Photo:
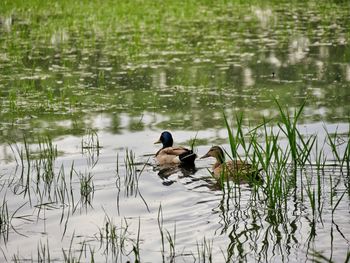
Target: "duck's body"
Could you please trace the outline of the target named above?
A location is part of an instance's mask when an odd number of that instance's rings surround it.
[[[163,144],[163,148],[162,148],[157,152],[155,156],[156,160],[159,165],[163,165],[167,164],[172,165],[194,165],[194,162],[197,156],[196,155],[193,151],[184,147],[174,147],[173,144],[173,140],[172,135],[168,132],[166,131],[161,134],[160,139],[155,143],[161,143]]]
[[[212,174],[216,179],[225,178],[229,178],[236,182],[241,183],[245,183],[253,181],[263,181],[259,174],[259,170],[254,169],[254,167],[250,164],[245,161],[233,160],[225,162],[224,151],[218,146],[214,146],[200,159],[210,157],[214,157],[216,160],[212,168]]]
[[[219,179],[222,173],[227,174],[232,177],[237,177],[237,180],[240,175],[246,175],[252,168],[252,167],[249,163],[238,160],[233,160],[235,161],[229,161],[222,163],[216,162],[213,166],[213,174],[216,179]]]

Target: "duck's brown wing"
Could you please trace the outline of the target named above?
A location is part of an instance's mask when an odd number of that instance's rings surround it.
[[[245,161],[235,160],[228,162],[228,167],[230,170],[231,174],[241,181],[239,182],[251,182],[252,180],[256,181],[260,181],[262,182],[263,180],[260,174],[259,174],[261,170],[256,169],[249,163]]]
[[[157,152],[156,157],[159,163],[173,163],[189,165],[193,165],[195,160],[197,156],[196,155],[193,151],[183,147],[168,147],[163,149],[162,149]]]
[[[168,147],[163,149],[162,149],[155,155],[172,155],[179,156],[188,152],[189,152],[189,150],[183,147]]]
[[[230,166],[235,168],[237,170],[247,170],[252,168],[252,165],[249,163],[245,161],[238,160],[234,160],[230,162]]]

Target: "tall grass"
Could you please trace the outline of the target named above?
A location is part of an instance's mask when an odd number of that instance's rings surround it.
[[[12,230],[17,233],[18,233],[15,227],[13,226],[12,221],[18,219],[16,220],[21,220],[24,222],[31,222],[30,215],[18,215],[19,211],[24,207],[25,207],[27,203],[24,203],[20,205],[13,211],[9,211],[8,204],[7,205],[6,194],[3,198],[2,202],[0,205],[0,238],[3,242],[5,244],[8,242],[9,238],[10,230]]]
[[[163,214],[162,207],[160,204],[158,211],[157,221],[161,239],[161,248],[162,262],[165,262],[165,240],[163,228]]]
[[[209,241],[204,237],[202,242],[198,243],[197,241],[197,258],[198,262],[204,262],[202,263],[210,262],[208,263],[214,262],[212,251],[213,247],[213,241]]]
[[[104,222],[104,227],[99,228],[99,233],[96,237],[100,244],[100,249],[103,249],[104,254],[111,257],[115,262],[124,262],[125,258],[133,252],[135,256],[135,261],[140,260],[140,218],[136,240],[133,239],[129,231],[129,224],[126,218],[120,220],[120,224],[116,224],[112,218],[106,214]]]
[[[244,132],[242,115],[236,117],[236,132],[234,133],[228,122],[227,118],[224,114],[225,125],[228,132],[228,141],[231,147],[232,159],[249,160],[256,171],[260,170],[263,171],[265,184],[263,185],[269,209],[270,208],[281,207],[288,193],[286,190],[289,186],[287,178],[284,176],[287,174],[288,164],[288,159],[290,152],[281,148],[278,143],[280,138],[280,131],[276,135],[272,128],[268,128],[267,123],[269,122],[264,119],[262,124],[252,129],[247,129],[248,131]],[[262,136],[257,135],[259,131],[261,131],[265,140],[262,142],[258,139]],[[241,149],[244,155],[243,157],[237,153]],[[234,187],[236,193],[240,190]],[[234,197],[240,196],[235,193]],[[257,186],[257,184],[252,185]]]
[[[115,184],[118,191],[117,198],[117,208],[119,214],[119,206],[120,194],[123,190],[125,197],[135,197],[140,196],[140,197],[145,205],[146,209],[149,211],[148,205],[146,201],[142,195],[139,188],[139,182],[140,178],[144,171],[148,163],[148,160],[143,164],[141,168],[138,168],[138,164],[135,161],[135,155],[132,150],[126,149],[125,153],[124,164],[123,166],[124,170],[120,169],[119,157],[117,154],[116,169],[116,180]]]
[[[314,229],[324,210],[324,191],[325,185],[324,174],[324,170],[327,166],[327,157],[325,153],[325,145],[329,145],[332,153],[335,166],[340,167],[340,171],[345,171],[345,180],[346,190],[349,194],[348,163],[350,134],[345,140],[339,140],[340,136],[336,129],[335,133],[331,134],[325,129],[326,135],[324,142],[320,144],[317,134],[306,135],[301,133],[298,127],[301,116],[306,102],[304,101],[299,108],[295,110],[293,115],[283,108],[277,100],[275,100],[279,112],[277,125],[269,127],[268,124],[272,120],[267,121],[263,119],[262,124],[250,129],[243,127],[242,115],[236,116],[236,121],[234,124],[235,133],[230,126],[226,115],[223,116],[228,135],[228,140],[231,150],[232,159],[248,159],[254,167],[261,168],[264,176],[264,183],[262,187],[266,205],[270,211],[283,211],[286,215],[288,212],[288,201],[292,193],[295,200],[299,199],[310,211],[311,216],[310,223]],[[345,191],[334,205],[333,198],[334,194],[331,194],[331,207],[337,207],[343,198]],[[286,146],[280,144],[284,138],[288,142]],[[238,152],[243,152],[244,156],[240,156]],[[316,174],[312,171],[316,166]],[[230,197],[235,201],[234,194]],[[275,216],[271,214],[272,221]],[[332,178],[329,184],[333,184]],[[228,182],[221,182],[228,185]],[[281,218],[284,217],[282,213]]]
[[[59,203],[63,205],[70,205],[74,210],[76,206],[75,202],[73,182],[75,176],[78,177],[81,200],[83,204],[90,204],[93,198],[94,190],[93,176],[91,172],[80,173],[75,170],[73,161],[68,174],[65,171],[65,167],[62,163],[59,170],[56,166],[56,160],[58,153],[57,148],[49,137],[42,139],[38,139],[37,150],[31,149],[25,138],[22,149],[17,144],[12,148],[19,160],[17,160],[18,165],[21,166],[20,177],[16,181],[15,176],[11,183],[15,186],[13,190],[15,194],[23,194],[24,197],[28,197],[28,201],[32,204],[32,197],[36,198],[36,207],[40,208],[42,204]]]
[[[161,250],[162,262],[166,262],[166,257],[168,262],[173,262],[175,261],[176,253],[176,222],[174,225],[173,235],[164,227],[164,223],[162,207],[160,204],[158,211],[158,218],[157,216],[158,227],[161,239]],[[169,248],[169,249],[166,255],[166,241],[167,241]]]
[[[49,242],[47,238],[46,244],[43,244],[40,239],[40,241],[37,248],[37,258],[38,262],[51,262],[51,258],[50,251]]]
[[[94,186],[93,179],[93,175],[90,173],[80,173],[79,178],[80,184],[80,188],[81,202],[85,205],[91,205],[92,200],[94,196],[95,187]]]
[[[87,129],[81,141],[81,144],[82,152],[85,150],[93,150],[97,151],[97,154],[99,154],[99,150],[103,147],[100,145],[99,137],[97,131],[92,129]]]
[[[279,127],[283,133],[284,133],[288,140],[289,144],[289,149],[291,154],[293,165],[293,173],[296,181],[297,166],[299,159],[300,149],[298,146],[298,140],[300,136],[300,132],[299,134],[297,128],[297,123],[304,107],[306,102],[306,99],[302,104],[299,109],[294,111],[294,116],[292,117],[290,116],[288,111],[285,112],[282,107],[276,99],[275,100],[275,101],[279,109],[280,116],[282,124],[278,124]]]
[[[126,156],[124,161],[125,173],[125,178],[124,183],[126,190],[126,192],[127,196],[131,195],[131,196],[137,193],[139,178],[139,176],[142,174],[137,172],[137,168],[135,164],[135,155],[131,149],[130,152],[127,148],[126,152]]]
[[[36,170],[37,174],[37,178],[36,185],[40,184],[41,179],[44,184],[44,190],[48,193],[52,192],[51,191],[51,186],[55,178],[55,172],[54,170],[55,160],[57,156],[57,147],[52,145],[52,140],[48,137],[42,141],[40,138],[38,143],[39,149],[38,157],[36,160],[35,158],[34,167]]]
[[[0,235],[4,243],[6,243],[8,239],[9,234],[10,222],[10,217],[6,200],[4,198],[0,207]]]
[[[29,202],[32,203],[31,191],[35,190],[35,193],[42,196],[42,190],[49,196],[52,191],[50,190],[55,178],[55,160],[57,156],[57,147],[53,145],[52,141],[50,137],[42,138],[38,138],[37,151],[31,148],[27,141],[26,137],[23,137],[23,143],[22,148],[15,143],[11,148],[14,154],[17,164],[20,168],[20,175],[17,181],[15,177],[13,179],[13,184],[15,184],[14,193],[17,194],[23,194],[24,197],[28,197]],[[35,170],[36,176],[33,175]]]

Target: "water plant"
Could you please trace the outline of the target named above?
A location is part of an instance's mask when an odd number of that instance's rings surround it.
[[[162,262],[165,262],[165,257],[169,262],[173,262],[175,261],[176,253],[176,222],[174,225],[173,235],[166,229],[164,227],[164,223],[162,207],[161,204],[158,209],[158,214],[157,219],[158,227],[161,239],[161,248]],[[166,258],[165,244],[166,240],[169,246],[169,250]]]
[[[160,205],[158,211],[157,221],[160,234],[161,240],[161,250],[162,260],[164,263],[165,257],[165,241],[163,229],[163,214],[161,204]]]
[[[94,186],[93,179],[93,175],[90,173],[85,173],[83,174],[81,173],[77,176],[79,176],[80,185],[80,189],[81,201],[83,205],[91,205],[92,200],[94,196],[95,187]]]
[[[81,248],[78,250],[76,251],[79,251],[78,257],[75,253],[75,251],[73,248],[73,242],[75,237],[75,232],[73,232],[70,242],[69,248],[67,249],[63,249],[62,247],[62,251],[64,262],[81,262],[81,261],[83,254],[86,250],[86,242],[84,239],[81,243]],[[90,251],[91,253],[91,250]]]
[[[14,220],[20,220],[29,222],[31,221],[30,216],[31,215],[18,215],[18,213],[22,208],[26,206],[26,202],[18,206],[13,212],[11,210],[9,213],[8,203],[7,205],[6,194],[3,198],[2,202],[0,205],[0,238],[4,243],[5,244],[7,243],[9,238],[10,230],[12,230],[17,234],[22,235],[16,229],[13,225],[12,222]]]
[[[142,174],[137,172],[137,168],[134,162],[135,158],[135,155],[131,149],[130,152],[127,148],[124,163],[125,170],[124,185],[126,190],[126,194],[127,196],[131,195],[131,196],[137,193],[139,177]]]
[[[10,218],[8,210],[7,202],[6,202],[5,198],[4,198],[0,207],[0,236],[1,236],[4,243],[8,240],[9,231],[10,223]]]
[[[99,154],[100,148],[102,148],[102,146],[100,144],[98,134],[96,130],[91,129],[87,129],[81,141],[81,148],[83,153],[85,151],[83,150],[92,151],[96,151],[97,153],[98,156]]]
[[[128,246],[133,240],[129,237],[129,233],[128,231],[129,225],[126,219],[121,220],[119,227],[113,220],[113,219],[106,214],[105,217],[104,227],[99,228],[99,233],[96,237],[100,244],[100,249],[103,248],[103,251],[107,256],[111,254],[113,259],[117,261],[119,260],[122,262],[123,258],[133,251],[138,258],[139,240],[139,234],[136,242],[130,252]]]
[[[279,127],[288,139],[293,166],[293,173],[296,181],[296,171],[299,159],[300,149],[299,151],[298,145],[298,141],[300,133],[297,132],[297,124],[299,117],[300,119],[301,114],[306,102],[306,100],[302,103],[298,110],[294,110],[294,115],[292,118],[289,113],[289,112],[284,111],[278,100],[275,99],[275,103],[276,103],[279,109],[280,116],[282,124],[278,124]]]
[[[140,237],[141,225],[141,221],[139,217],[138,224],[137,236],[136,240],[133,245],[133,250],[132,250],[134,254],[134,261],[135,263],[139,263],[141,262],[140,249]]]
[[[50,250],[48,238],[46,241],[46,244],[42,243],[42,242],[40,239],[37,249],[37,258],[38,262],[51,262]]]
[[[62,253],[58,253],[49,241],[59,235],[48,234],[47,242],[39,243],[31,258],[13,257],[13,261],[84,261],[84,253],[90,253],[90,261],[141,261],[149,248],[143,239],[144,224],[155,221],[157,203],[162,199],[163,208],[178,201],[171,194],[189,195],[186,205],[193,204],[196,219],[208,220],[204,240],[197,233],[187,248],[197,250],[198,262],[218,261],[220,245],[226,262],[238,261],[283,262],[294,260],[293,255],[300,255],[301,259],[329,262],[342,261],[332,255],[333,243],[338,241],[342,249],[348,248],[346,224],[339,225],[338,212],[347,212],[350,193],[349,159],[350,155],[349,132],[327,131],[329,123],[345,122],[349,111],[347,82],[349,54],[348,49],[348,6],[344,1],[268,2],[263,4],[256,1],[141,1],[66,1],[56,2],[5,0],[0,3],[0,66],[1,70],[0,89],[0,145],[9,136],[14,136],[12,145],[18,167],[4,168],[1,155],[0,193],[3,198],[0,214],[2,237],[11,238],[11,227],[13,211],[24,202],[26,211],[37,215],[36,226],[44,222],[54,224],[59,221],[62,233]],[[220,105],[226,105],[225,126],[228,132],[229,158],[248,161],[262,173],[264,183],[240,187],[221,176],[219,189],[201,178],[207,175],[200,168],[194,176],[181,178],[164,193],[152,171],[147,171],[145,162],[136,163],[143,147],[118,153],[116,173],[96,162],[102,153],[98,130],[90,128],[91,124],[118,139],[124,131],[139,132],[167,126],[183,130],[195,130],[221,134]],[[117,194],[118,217],[106,219],[102,228],[101,254],[89,233],[84,232],[89,241],[79,241],[74,233],[68,247],[64,240],[71,219],[81,215],[74,214],[79,204],[90,204],[93,198],[106,191]],[[187,213],[182,223],[181,208],[170,215],[171,220],[176,219],[173,232],[166,229],[168,216],[158,209],[159,244],[163,261],[180,261],[184,255],[180,254],[182,224],[197,225]],[[74,135],[84,156],[88,155],[88,168],[68,152],[60,159],[53,140]],[[299,128],[301,122],[327,121],[326,140],[321,132],[309,135]],[[147,211],[143,215],[136,206],[129,218],[128,211],[119,211],[119,203],[132,202],[137,196],[143,200]],[[332,247],[322,251],[323,255],[312,259],[313,248],[329,240]],[[271,93],[279,97],[276,116],[276,104],[270,102]],[[19,224],[26,233],[32,233],[32,225]],[[155,194],[144,189],[151,181]],[[94,204],[94,215],[99,213],[100,204]],[[208,146],[212,141],[208,137],[201,144]],[[104,114],[109,123],[99,122]],[[128,227],[138,219],[138,227]],[[239,113],[230,115],[230,107]],[[147,203],[140,192],[147,193]],[[10,259],[2,245],[6,260]],[[349,252],[343,258],[349,262]],[[97,166],[99,174],[91,170]],[[229,127],[232,116],[235,123]],[[111,213],[117,212],[112,204]],[[116,189],[111,186],[115,179]],[[303,101],[308,94],[306,106]],[[259,118],[268,115],[269,119]]]
[[[50,137],[48,137],[43,139],[43,141],[39,138],[38,144],[39,150],[38,157],[34,159],[34,168],[37,173],[36,181],[36,185],[40,184],[41,179],[44,184],[44,189],[47,193],[51,193],[51,186],[54,180],[55,174],[54,168],[55,160],[57,156],[57,147],[54,146]]]
[[[206,241],[208,240],[204,237],[202,242],[197,242],[197,258],[198,262],[204,262],[202,263],[209,262],[209,263],[213,262],[213,257],[212,253],[213,245],[213,241]]]
[[[305,216],[309,219],[310,234],[308,240],[309,245],[315,241],[317,230],[317,223],[323,222],[322,215],[325,208],[325,188],[329,185],[330,192],[330,207],[332,214],[336,211],[333,207],[338,207],[342,200],[347,190],[339,192],[339,186],[341,179],[347,184],[347,176],[342,176],[333,178],[329,176],[329,184],[325,182],[326,169],[331,169],[338,174],[338,169],[346,172],[346,159],[348,148],[348,138],[344,140],[340,139],[337,129],[331,135],[325,128],[326,136],[323,142],[319,143],[320,139],[316,134],[308,135],[302,134],[298,128],[298,120],[306,103],[304,102],[298,110],[294,111],[294,118],[284,111],[277,101],[282,124],[277,124],[279,129],[276,133],[271,129],[267,129],[266,121],[264,119],[262,126],[263,136],[257,135],[258,128],[254,128],[247,133],[249,145],[240,145],[243,141],[238,135],[234,136],[232,131],[228,127],[227,117],[224,114],[225,125],[228,130],[228,141],[232,150],[237,152],[238,147],[245,149],[244,154],[248,156],[252,161],[257,160],[257,164],[261,166],[264,172],[265,180],[262,190],[263,196],[269,212],[267,218],[273,224],[284,221],[288,212],[288,200],[292,195],[295,200],[300,200],[303,207],[309,211],[311,217]],[[325,153],[325,144],[329,144],[333,157],[333,163],[327,164],[329,160]],[[287,147],[281,146],[281,131],[288,141]],[[240,121],[236,121],[237,135],[242,130]],[[265,140],[261,143],[261,137]],[[339,197],[334,201],[335,196]],[[261,195],[255,195],[254,201],[256,197]],[[289,161],[291,156],[291,164]],[[233,201],[237,200],[233,197]],[[298,179],[299,184],[296,183]]]
[[[140,177],[148,164],[148,160],[144,163],[143,163],[141,168],[138,168],[138,163],[135,162],[135,155],[132,150],[126,149],[125,153],[124,164],[123,166],[124,168],[123,172],[120,168],[119,160],[119,156],[117,154],[116,169],[116,180],[115,184],[118,191],[117,198],[117,208],[119,214],[119,206],[120,194],[123,189],[125,197],[135,197],[140,196],[140,197],[145,205],[147,210],[149,211],[148,205],[146,201],[142,195],[139,188],[139,183]],[[123,186],[122,183],[120,183],[123,182]]]

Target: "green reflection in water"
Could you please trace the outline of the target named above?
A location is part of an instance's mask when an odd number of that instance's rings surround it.
[[[222,108],[234,111],[244,111],[249,121],[260,120],[261,116],[274,116],[277,110],[271,99],[275,96],[282,104],[292,108],[297,107],[307,98],[307,113],[304,122],[316,121],[339,122],[347,121],[349,117],[350,50],[349,45],[349,6],[345,3],[336,3],[313,1],[306,3],[282,3],[272,1],[262,4],[252,1],[245,4],[234,1],[221,1],[213,3],[205,1],[188,1],[180,4],[173,1],[132,1],[78,2],[62,1],[55,3],[4,1],[0,12],[0,66],[1,70],[0,87],[0,117],[2,121],[1,138],[22,137],[23,129],[38,134],[49,132],[55,136],[70,134],[82,134],[89,125],[90,113],[108,113],[112,122],[110,131],[114,133],[120,132],[120,114],[126,113],[132,118],[128,130],[137,131],[144,129],[142,118],[145,111],[166,116],[165,121],[157,121],[157,129],[166,128],[198,130],[223,126],[221,114]],[[62,121],[69,121],[70,125],[61,127]]]

